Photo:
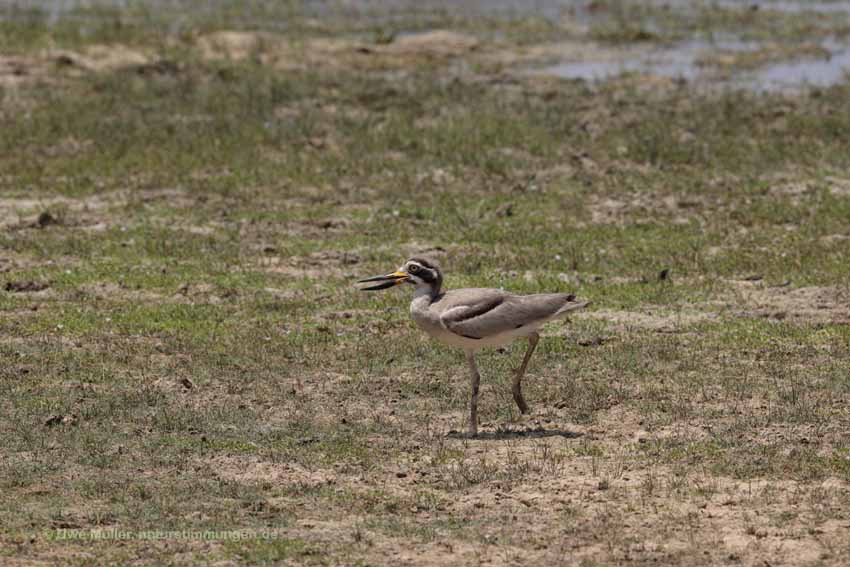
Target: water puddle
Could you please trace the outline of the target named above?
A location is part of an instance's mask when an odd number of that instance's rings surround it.
[[[751,51],[758,48],[759,44],[755,42],[747,42],[730,39],[722,42],[712,42],[697,40],[678,43],[671,46],[643,49],[641,53],[620,54],[620,56],[609,56],[604,59],[560,62],[556,64],[531,71],[532,74],[550,75],[568,79],[577,79],[595,82],[617,77],[623,74],[634,73],[678,79],[697,80],[705,72],[700,62],[707,54],[716,51]]]
[[[818,59],[804,59],[793,61],[780,62],[768,65],[756,71],[753,77],[744,79],[744,86],[751,90],[762,91],[786,91],[809,87],[826,87],[840,83],[850,77],[850,45],[839,45],[829,42],[823,45],[830,51],[829,57]]]
[[[732,66],[725,69],[705,63],[714,55],[757,51],[769,46],[756,41],[743,41],[731,36],[710,40],[693,40],[660,47],[631,46],[628,51],[615,52],[602,46],[587,51],[587,56],[579,60],[575,57],[545,67],[529,70],[529,74],[542,74],[591,82],[598,82],[629,74],[679,79],[700,86],[747,89],[760,92],[775,91],[797,91],[810,87],[825,87],[837,84],[847,79],[850,72],[850,42],[846,40],[827,39],[820,44],[827,56],[790,57],[784,61],[769,62],[754,70],[736,69]],[[843,18],[850,16],[850,1],[846,0],[647,0],[658,6],[680,10],[694,10],[704,8],[744,9],[770,10],[794,14],[807,12],[826,14],[830,17]],[[579,10],[587,11],[593,4],[589,3]]]
[[[783,91],[797,91],[810,87],[827,87],[844,81],[850,74],[850,45],[831,39],[823,42],[821,46],[828,55],[817,58],[809,56],[787,61],[768,63],[754,70],[738,70],[724,71],[704,63],[713,54],[751,52],[756,51],[763,46],[759,42],[732,40],[711,42],[699,40],[683,42],[661,48],[644,48],[639,52],[632,50],[614,55],[600,47],[598,54],[605,56],[594,59],[592,50],[590,59],[564,61],[551,65],[526,71],[532,75],[545,75],[594,83],[616,78],[625,74],[633,74],[683,80],[698,86],[712,87],[739,88],[758,92]]]
[[[684,50],[680,51],[671,49],[654,51],[639,58],[614,60],[590,60],[562,62],[533,71],[532,74],[550,75],[567,79],[577,79],[592,82],[598,82],[613,78],[629,73],[634,73],[692,80],[698,75],[699,71],[694,64],[694,59],[692,55]]]
[[[745,1],[735,0],[715,0],[711,4],[722,8],[733,9],[749,8],[750,9],[755,8],[761,10],[771,10],[788,13],[796,13],[811,12],[829,14],[850,14],[850,3],[840,1],[796,0],[749,0]],[[681,2],[674,2],[675,5]]]

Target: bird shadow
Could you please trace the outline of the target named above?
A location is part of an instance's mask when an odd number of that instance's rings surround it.
[[[467,433],[455,431],[450,431],[447,435],[448,438],[456,439],[477,440],[496,440],[519,439],[529,439],[553,437],[561,437],[569,439],[583,437],[583,433],[573,431],[557,429],[544,429],[519,430],[501,429],[491,431],[479,432],[476,436],[472,437]]]

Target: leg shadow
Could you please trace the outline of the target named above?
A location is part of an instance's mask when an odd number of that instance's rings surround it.
[[[461,432],[453,430],[447,434],[447,438],[458,439],[485,440],[529,439],[552,437],[562,437],[570,439],[582,437],[583,433],[573,431],[558,429],[545,429],[541,428],[531,429],[500,429],[493,431],[481,431],[474,437],[470,437],[468,433]]]

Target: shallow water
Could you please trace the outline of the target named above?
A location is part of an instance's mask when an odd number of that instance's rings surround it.
[[[713,50],[755,50],[759,44],[752,42],[744,42],[731,39],[723,42],[712,42],[697,40],[683,42],[670,46],[653,49],[647,52],[617,59],[571,61],[563,62],[535,70],[536,73],[558,76],[564,78],[597,81],[613,78],[625,73],[634,73],[690,80],[694,80],[700,77],[702,70],[698,63],[701,56]]]
[[[827,57],[809,57],[767,64],[753,71],[742,71],[720,75],[700,65],[701,57],[714,51],[750,51],[758,49],[759,43],[733,40],[714,42],[694,40],[652,50],[638,55],[630,54],[617,59],[566,61],[540,68],[531,70],[530,74],[540,74],[596,82],[607,80],[627,73],[680,79],[705,86],[717,86],[758,91],[794,91],[811,87],[827,87],[844,81],[850,74],[850,45],[834,40],[826,40],[820,45],[831,54]]]
[[[831,2],[827,1],[787,0],[748,0],[743,2],[739,0],[715,0],[712,4],[725,8],[758,7],[758,9],[773,10],[790,13],[808,12],[831,13],[843,13],[850,14],[850,2],[837,1]],[[687,5],[688,2],[681,2]],[[675,5],[680,2],[674,2]]]
[[[780,62],[768,65],[755,72],[753,77],[748,80],[747,87],[754,90],[780,91],[787,90],[792,90],[802,87],[827,87],[843,81],[850,75],[850,45],[833,45],[829,50],[829,43],[825,43],[831,54],[829,58],[815,59],[803,59],[795,61]]]

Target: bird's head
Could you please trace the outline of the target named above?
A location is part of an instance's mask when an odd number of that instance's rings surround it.
[[[374,285],[361,289],[365,291],[382,290],[404,283],[414,284],[418,289],[429,289],[433,295],[438,293],[442,285],[443,277],[439,266],[432,260],[421,257],[415,257],[408,260],[397,270],[389,274],[371,277],[359,281],[358,283],[379,282]]]

